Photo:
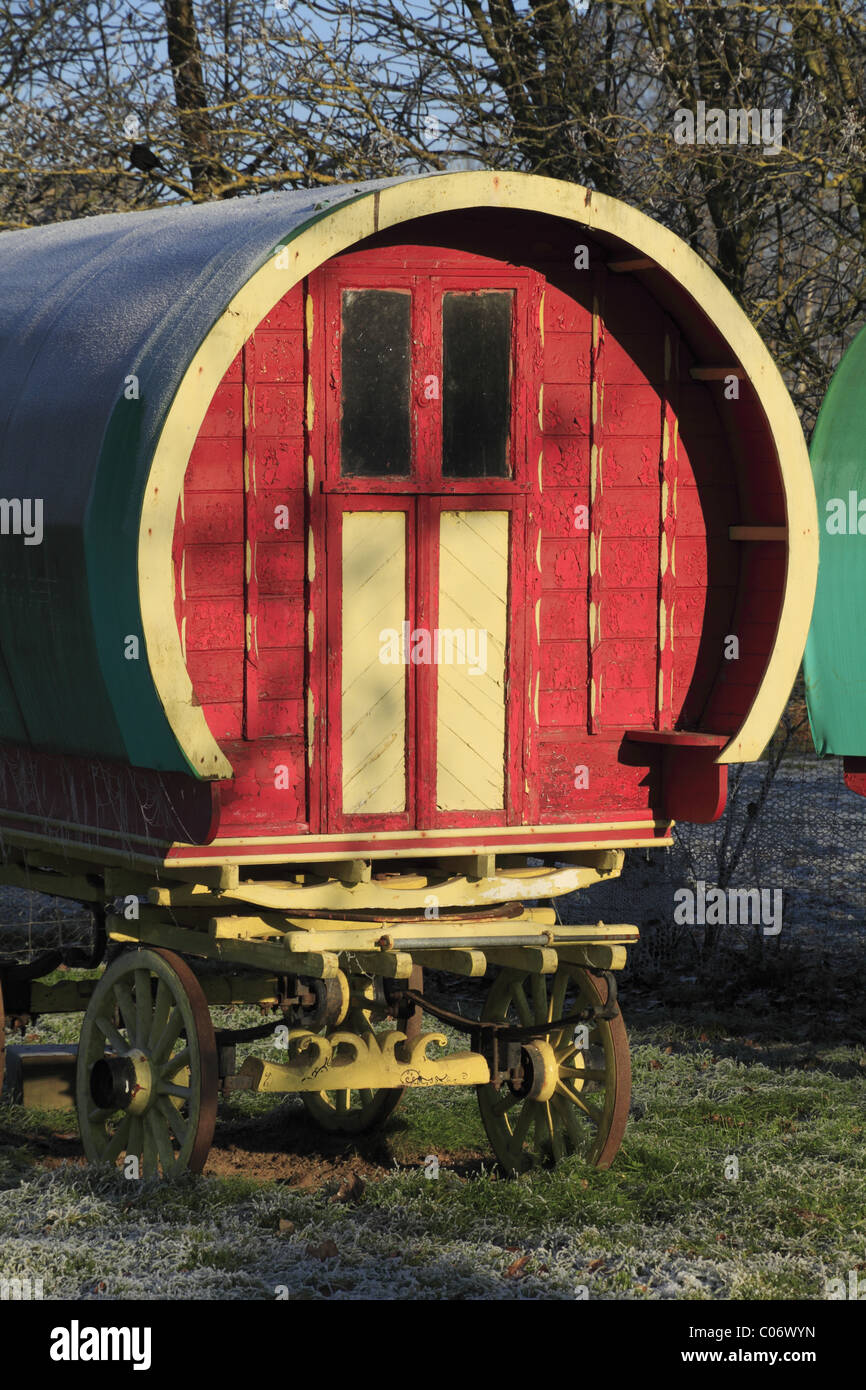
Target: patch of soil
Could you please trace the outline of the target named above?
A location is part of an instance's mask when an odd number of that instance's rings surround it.
[[[314,1191],[360,1177],[367,1181],[378,1181],[388,1173],[422,1171],[427,1155],[419,1149],[417,1156],[395,1157],[389,1140],[406,1132],[407,1124],[398,1115],[383,1129],[353,1136],[333,1134],[321,1129],[296,1106],[280,1106],[272,1114],[232,1119],[219,1123],[203,1173],[212,1176],[240,1176],[264,1182],[274,1181],[305,1190]],[[476,1148],[440,1154],[440,1166],[464,1178],[492,1167],[492,1155],[482,1156]]]

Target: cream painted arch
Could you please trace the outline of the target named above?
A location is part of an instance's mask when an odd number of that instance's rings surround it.
[[[671,275],[714,322],[759,395],[777,449],[785,495],[788,536],[787,569],[782,607],[766,673],[742,725],[719,754],[718,763],[752,761],[761,755],[777,724],[798,670],[808,630],[817,580],[818,552],[817,511],[807,450],[799,421],[778,369],[753,326],[713,272],[678,236],[627,204],[576,185],[530,175],[484,171],[428,175],[385,187],[338,206],[291,237],[239,290],[196,352],[174,397],[158,439],[143,502],[139,534],[138,569],[144,639],[155,686],[176,739],[192,767],[205,779],[231,777],[232,768],[209,729],[202,708],[195,704],[174,614],[172,547],[174,521],[191,450],[217,385],[247,339],[286,292],[320,265],[377,231],[437,213],[480,207],[501,207],[545,213],[618,238]]]

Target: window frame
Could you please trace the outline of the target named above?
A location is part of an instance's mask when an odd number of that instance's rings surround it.
[[[421,261],[426,248],[419,248],[422,257],[399,260],[383,259],[375,266],[358,266],[336,259],[320,269],[324,291],[318,297],[325,320],[325,358],[319,378],[325,399],[324,420],[325,458],[320,487],[324,493],[359,493],[439,495],[517,494],[531,491],[531,462],[528,456],[531,414],[538,409],[536,373],[530,366],[534,358],[531,330],[534,272],[527,268],[504,266],[500,269],[440,270],[435,262],[427,270]],[[407,290],[411,293],[410,330],[410,475],[341,477],[342,334],[342,292],[349,289]],[[443,412],[443,370],[442,303],[445,292],[472,293],[485,291],[507,292],[513,296],[511,359],[511,421],[508,444],[510,476],[451,478],[442,474]],[[425,381],[433,374],[438,381],[438,398],[429,402],[425,397]]]

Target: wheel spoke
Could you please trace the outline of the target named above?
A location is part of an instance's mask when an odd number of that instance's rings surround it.
[[[607,1078],[607,1073],[605,1070],[593,1069],[585,1069],[560,1065],[559,1071],[561,1075],[566,1075],[585,1080],[603,1083]]]
[[[167,1023],[172,1003],[170,992],[163,979],[158,979],[156,995],[147,1042],[147,1052],[152,1052],[165,1028]]]
[[[189,1133],[189,1128],[178,1109],[166,1098],[160,1098],[158,1105],[159,1112],[164,1118],[168,1128],[177,1140],[179,1148],[183,1149]]]
[[[120,1154],[125,1149],[130,1129],[131,1117],[126,1114],[119,1124],[102,1155],[102,1161],[108,1163],[116,1161]]]
[[[174,1167],[176,1157],[168,1129],[165,1123],[160,1123],[160,1115],[155,1109],[151,1109],[145,1115],[145,1123],[150,1132],[164,1176],[168,1175]]]
[[[191,1095],[191,1088],[188,1086],[182,1086],[175,1083],[164,1081],[160,1081],[157,1085],[157,1094],[164,1095],[188,1101]]]
[[[103,1124],[116,1112],[112,1109],[100,1108],[94,1108],[87,1111],[87,1120],[89,1124]]]
[[[179,1006],[175,1006],[159,1039],[152,1050],[152,1062],[160,1067],[168,1057],[184,1026],[184,1022],[182,1012]]]
[[[151,1027],[152,1013],[151,978],[149,971],[143,968],[134,970],[134,985],[136,1020],[136,1035],[137,1045],[144,1050],[148,1047]]]
[[[592,1124],[597,1128],[601,1125],[601,1112],[591,1106],[585,1101],[580,1093],[569,1091],[564,1092],[570,1101],[580,1109],[589,1119]]]
[[[530,1026],[534,1021],[522,982],[518,980],[513,983],[511,991],[513,1001],[519,1015],[520,1021],[523,1026]]]
[[[555,1162],[559,1162],[565,1155],[566,1149],[562,1133],[562,1125],[557,1122],[557,1114],[551,1099],[547,1107],[548,1122],[550,1126],[552,1155]]]
[[[536,1103],[536,1117],[535,1128],[536,1148],[540,1153],[549,1139],[552,1139],[552,1123],[548,1102],[541,1101]]]
[[[569,977],[565,971],[559,970],[554,978],[551,994],[551,1008],[550,1019],[559,1018],[565,1014],[564,1006],[566,993],[569,982]]]
[[[512,1132],[515,1145],[518,1150],[522,1148],[534,1117],[534,1102],[525,1101]]]
[[[525,1099],[521,1095],[508,1091],[496,1098],[491,1107],[491,1111],[495,1116],[500,1117],[505,1114],[516,1105],[520,1104]]]
[[[568,1096],[568,1103],[564,1102],[559,1094],[555,1094],[551,1102],[563,1114],[570,1141],[575,1151],[581,1151],[586,1136],[581,1127],[580,1115],[576,1108],[571,1102],[572,1096]]]
[[[143,1122],[141,1116],[132,1116],[130,1119],[130,1126],[126,1149],[126,1152],[140,1158],[143,1150]]]
[[[189,1067],[191,1063],[191,1055],[189,1046],[187,1045],[177,1053],[170,1057],[160,1068],[162,1077],[169,1078],[176,1075],[178,1071],[185,1067]]]
[[[127,984],[123,979],[119,979],[114,985],[114,996],[131,1045],[135,1047],[140,1046],[136,1031],[136,1012],[134,1000]]]
[[[116,1055],[125,1055],[129,1049],[129,1044],[120,1034],[111,1022],[101,1015],[94,1019],[94,1026],[110,1045]]]
[[[531,989],[533,1005],[533,1023],[546,1023],[550,1021],[548,996],[545,977],[539,974],[532,974],[531,979]]]
[[[143,1118],[143,1144],[142,1177],[156,1177],[158,1173],[158,1148],[152,1122],[153,1117],[152,1112],[148,1112]]]

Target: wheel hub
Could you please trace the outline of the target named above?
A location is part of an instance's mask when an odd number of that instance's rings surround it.
[[[148,1058],[140,1050],[134,1050],[120,1057],[106,1056],[97,1060],[92,1066],[90,1076],[90,1094],[95,1104],[102,1110],[123,1110],[133,1114],[141,1114],[146,1110],[152,1098],[153,1086],[152,1071]]]
[[[536,1101],[548,1101],[555,1091],[559,1072],[557,1060],[552,1046],[545,1040],[539,1040],[525,1045],[522,1052],[523,1070],[523,1084],[520,1092],[526,1099]]]

